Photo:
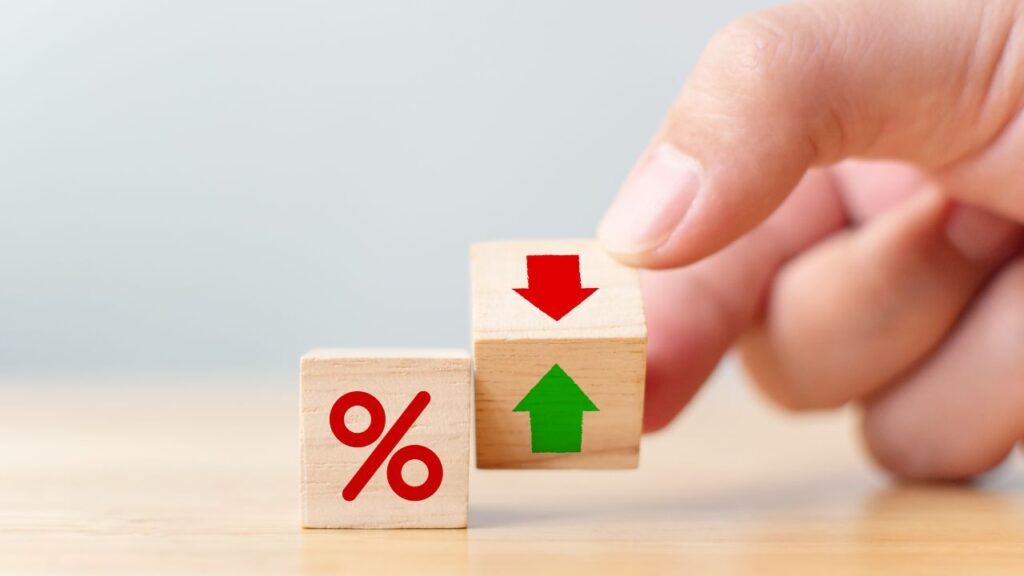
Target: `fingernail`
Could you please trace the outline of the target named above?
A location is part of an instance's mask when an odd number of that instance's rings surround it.
[[[962,205],[956,205],[945,225],[945,234],[950,243],[962,254],[969,259],[982,262],[999,260],[1008,256],[1016,249],[1021,233],[1020,227],[1014,223],[978,208]]]
[[[605,248],[611,252],[625,254],[637,254],[655,249],[666,241],[680,223],[696,197],[701,181],[701,168],[698,162],[669,144],[660,144],[627,179],[614,202],[604,217],[598,229],[598,236]]]

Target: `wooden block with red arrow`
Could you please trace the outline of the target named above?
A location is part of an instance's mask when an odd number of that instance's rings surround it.
[[[646,328],[637,272],[610,259],[592,240],[501,242],[475,244],[471,251],[471,286],[474,353],[477,463],[479,468],[631,468],[637,466],[641,431],[646,354]]]

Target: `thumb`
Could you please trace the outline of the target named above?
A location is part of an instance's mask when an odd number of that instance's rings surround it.
[[[832,164],[846,157],[892,158],[915,163],[953,186],[958,199],[1024,220],[1024,190],[1019,159],[1024,155],[1024,122],[1013,122],[1021,113],[1024,90],[1024,0],[965,2],[958,0],[865,0],[857,2],[821,1],[781,7],[736,21],[713,38],[662,126],[626,180],[597,232],[606,250],[629,264],[657,268],[683,265],[717,251],[764,220],[783,201],[810,166]]]

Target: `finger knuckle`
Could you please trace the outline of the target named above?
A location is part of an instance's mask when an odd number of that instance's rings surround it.
[[[790,7],[745,16],[730,23],[715,36],[709,46],[716,60],[726,60],[729,65],[725,68],[740,83],[748,85],[785,82],[810,68],[808,59],[817,55],[818,38],[817,25],[808,22],[809,16],[806,10]]]
[[[865,447],[874,461],[896,477],[908,480],[966,480],[987,472],[1002,462],[1003,456],[993,457],[991,451],[979,450],[971,438],[951,437],[946,429],[910,429],[901,422],[905,419],[896,419],[891,411],[867,409],[862,422],[862,429]]]
[[[834,53],[837,49],[832,44],[846,45],[836,39],[842,30],[834,14],[809,5],[793,5],[743,17],[730,23],[713,38],[695,74],[697,87],[711,86],[713,92],[741,110],[756,110],[763,121],[774,122],[776,131],[789,132],[787,137],[807,140],[812,151],[817,155],[831,158],[843,141],[846,128],[843,118],[837,109],[842,101],[832,94]]]
[[[730,64],[729,69],[733,77],[748,83],[760,83],[771,77],[773,72],[777,70],[782,62],[781,56],[788,51],[790,42],[785,31],[771,24],[764,18],[745,17],[730,24],[717,34],[710,44],[710,53],[717,59],[728,60]]]
[[[790,363],[768,342],[771,338],[763,334],[763,329],[751,333],[740,342],[738,348],[740,359],[749,377],[770,400],[783,409],[794,412],[804,412],[837,408],[843,405],[847,399],[837,396],[831,387],[823,385],[828,380],[808,378],[806,374],[821,372],[804,364],[797,370],[789,369]]]

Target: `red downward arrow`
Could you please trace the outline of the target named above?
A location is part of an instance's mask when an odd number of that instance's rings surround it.
[[[579,255],[527,255],[528,288],[515,288],[514,290],[544,313],[557,321],[570,312],[598,289],[581,287]]]

